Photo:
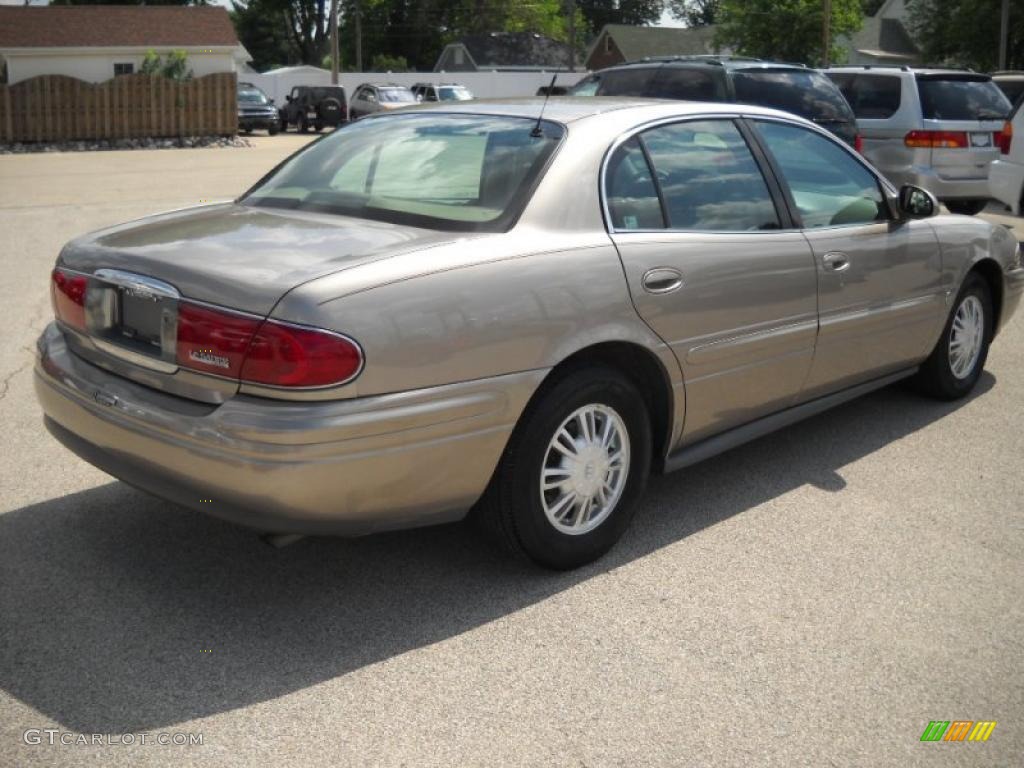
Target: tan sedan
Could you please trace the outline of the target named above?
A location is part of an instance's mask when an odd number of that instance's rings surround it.
[[[457,520],[471,510],[507,545],[549,567],[568,568],[590,561],[610,548],[627,527],[649,472],[677,469],[869,391],[911,376],[922,391],[945,399],[966,396],[982,372],[989,343],[1017,308],[1024,285],[1019,245],[1007,230],[962,216],[940,216],[931,194],[909,186],[896,192],[854,151],[811,123],[781,112],[739,105],[574,99],[528,100],[417,108],[361,120],[301,150],[236,201],[155,216],[72,240],[58,258],[52,283],[56,320],[39,339],[35,384],[49,430],[72,451],[116,477],[187,506],[270,532],[355,534]]]

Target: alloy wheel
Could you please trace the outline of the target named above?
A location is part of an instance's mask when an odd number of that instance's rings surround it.
[[[560,532],[571,535],[581,535],[598,527],[614,510],[624,490],[630,467],[630,447],[628,431],[622,417],[611,407],[601,404],[590,404],[577,409],[564,420],[549,443],[542,464],[539,486],[542,505],[548,521]]]
[[[974,370],[983,346],[985,329],[984,308],[979,298],[974,295],[967,295],[957,309],[952,324],[949,341],[949,358],[951,371],[956,378],[962,380],[967,378]]]

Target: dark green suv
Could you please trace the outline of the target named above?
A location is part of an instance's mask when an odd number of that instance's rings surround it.
[[[647,59],[615,66],[591,74],[571,89],[570,94],[578,96],[628,96],[712,102],[737,102],[779,109],[798,115],[819,124],[859,150],[856,119],[852,110],[835,84],[820,72],[802,66],[741,57],[719,56],[681,56]]]

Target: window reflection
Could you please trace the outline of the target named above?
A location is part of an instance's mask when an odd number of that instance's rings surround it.
[[[887,209],[881,190],[875,177],[846,151],[831,140],[809,130],[795,126],[772,122],[758,122],[758,128],[769,150],[776,160],[789,187],[805,228],[868,223],[888,219]]]
[[[749,231],[779,229],[780,221],[766,184],[756,163],[740,132],[730,120],[684,122],[652,129],[643,134],[643,141],[649,151],[667,210],[670,227],[674,229],[713,231]]]

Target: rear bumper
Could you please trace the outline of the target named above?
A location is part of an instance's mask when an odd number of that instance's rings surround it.
[[[238,396],[219,406],[205,406],[142,387],[85,362],[67,350],[62,334],[52,325],[39,337],[34,386],[49,430],[65,446],[95,466],[135,486],[182,505],[237,523],[267,531],[360,535],[376,531],[445,522],[461,518],[485,489],[518,417],[545,372],[533,371],[403,393],[338,401],[288,402]]]
[[[1024,164],[1015,163],[1004,160],[997,160],[989,167],[989,186],[992,197],[1009,207],[1014,215],[1022,215],[1021,205],[1024,194]]]

